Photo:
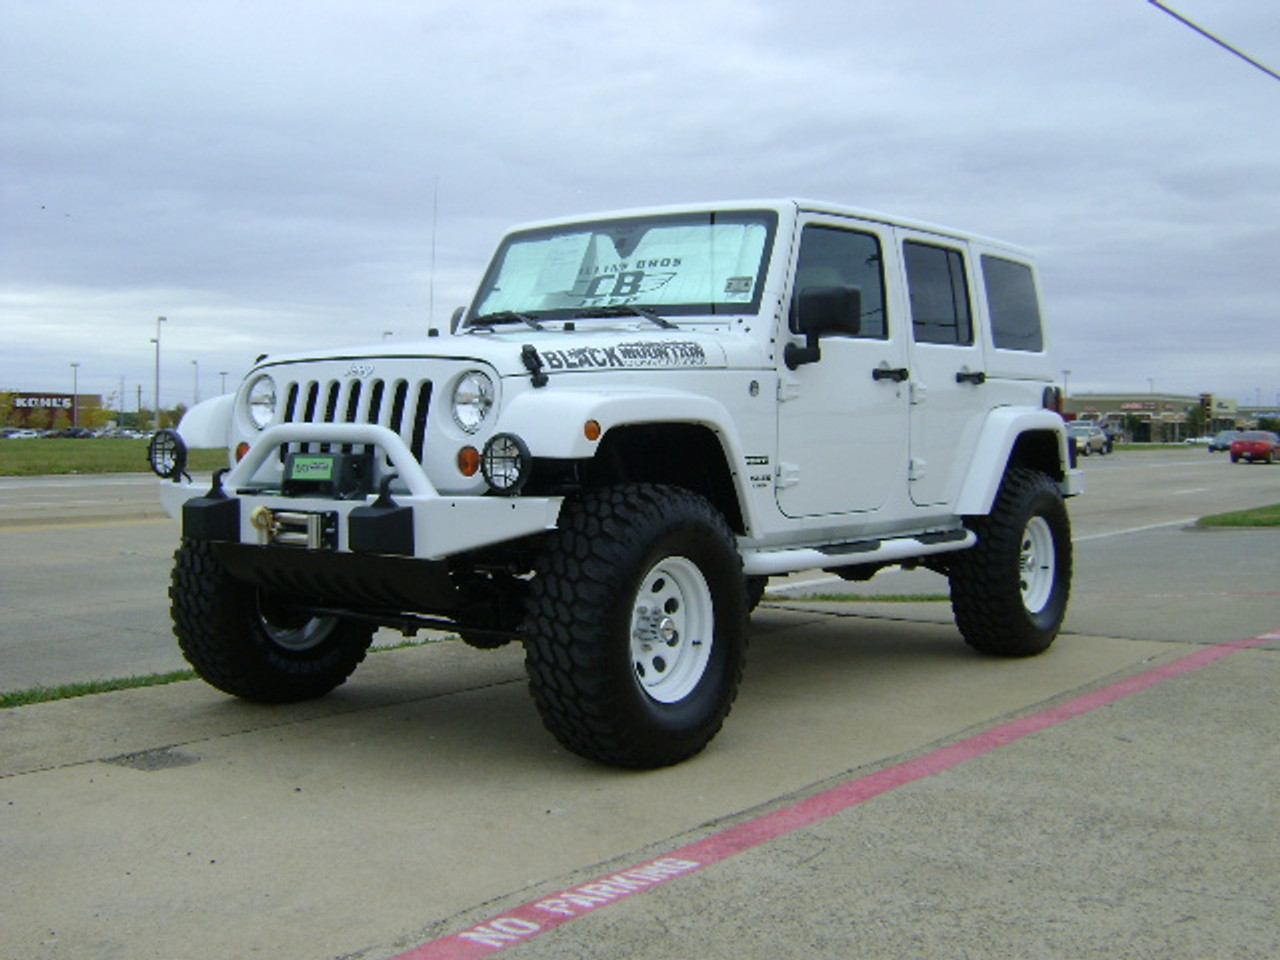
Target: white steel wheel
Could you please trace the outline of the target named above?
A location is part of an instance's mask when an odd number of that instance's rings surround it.
[[[1019,582],[1024,605],[1028,613],[1035,614],[1043,610],[1048,602],[1055,586],[1055,545],[1053,531],[1044,516],[1037,515],[1030,518],[1023,532],[1021,540]]]
[[[631,657],[636,678],[647,695],[657,702],[670,704],[680,702],[697,687],[711,658],[714,629],[714,612],[711,592],[699,568],[684,557],[668,557],[653,566],[640,581],[631,615]]]

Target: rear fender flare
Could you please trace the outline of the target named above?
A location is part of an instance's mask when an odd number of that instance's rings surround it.
[[[1056,436],[1057,462],[1045,471],[1056,482],[1063,482],[1069,458],[1063,419],[1053,411],[1022,408],[998,408],[987,416],[975,447],[969,469],[958,498],[955,512],[960,515],[986,515],[990,511],[1018,440],[1028,433],[1051,433]]]

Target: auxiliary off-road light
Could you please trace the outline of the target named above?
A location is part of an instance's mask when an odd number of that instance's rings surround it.
[[[187,460],[187,449],[181,437],[176,431],[169,429],[161,429],[156,432],[148,444],[147,457],[152,470],[158,476],[165,479],[178,479],[185,471]]]
[[[492,437],[486,444],[483,451],[481,467],[484,478],[494,492],[509,496],[516,496],[527,482],[532,468],[532,459],[526,444],[515,434],[501,433]]]

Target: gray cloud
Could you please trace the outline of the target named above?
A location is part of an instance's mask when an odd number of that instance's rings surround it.
[[[1061,361],[1075,389],[1143,389],[1151,376],[1161,389],[1271,398],[1280,388],[1274,327],[1280,304],[1274,266],[1280,251],[1280,129],[1274,122],[1280,86],[1139,0],[856,3],[674,2],[362,2],[187,3],[54,1],[6,3],[0,16],[0,386],[67,390],[74,361],[84,390],[150,383],[155,315],[165,314],[166,402],[190,396],[191,360],[199,360],[207,394],[219,369],[238,375],[257,353],[420,332],[466,299],[503,227],[540,216],[652,203],[783,194],[811,196],[967,227],[1028,245],[1040,252]],[[1183,0],[1178,9],[1273,64],[1280,63],[1280,24],[1268,0]]]

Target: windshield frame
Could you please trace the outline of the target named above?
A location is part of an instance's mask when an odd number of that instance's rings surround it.
[[[462,322],[463,328],[487,326],[474,321],[485,315],[510,309],[505,307],[492,310],[482,307],[500,275],[509,252],[517,245],[580,234],[621,233],[641,228],[690,226],[757,225],[764,227],[765,234],[749,300],[721,302],[671,303],[652,302],[639,295],[624,297],[608,297],[603,303],[536,309],[518,309],[519,313],[538,321],[593,319],[593,312],[614,307],[632,307],[650,311],[662,317],[713,317],[738,316],[757,313],[763,300],[766,281],[778,232],[778,212],[768,208],[755,209],[705,210],[600,217],[587,220],[569,221],[515,231],[505,236],[490,263]]]

